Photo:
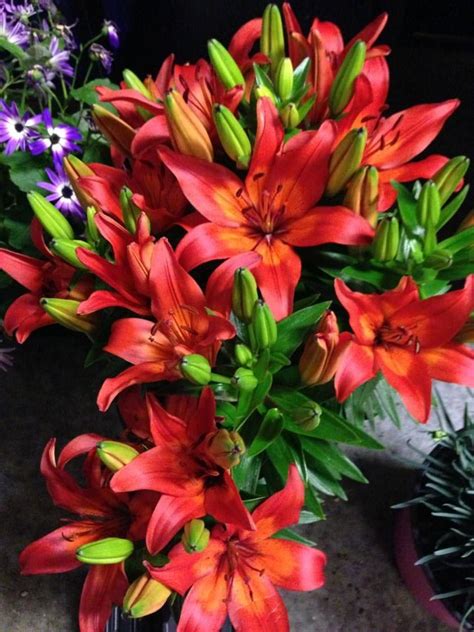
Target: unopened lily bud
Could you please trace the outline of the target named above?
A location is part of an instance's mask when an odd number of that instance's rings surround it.
[[[208,52],[211,63],[219,79],[225,88],[229,90],[237,86],[245,87],[245,80],[239,67],[232,56],[222,44],[217,39],[211,39],[208,43]]]
[[[280,61],[285,55],[285,47],[284,32],[281,14],[277,4],[268,4],[263,13],[260,43],[260,51],[269,58],[271,63],[272,73],[274,75]]]
[[[363,217],[370,223],[372,227],[375,227],[378,215],[377,209],[379,196],[379,179],[378,170],[372,166],[365,166],[358,170],[351,179],[344,198],[343,205],[351,209],[357,214]]]
[[[307,385],[320,385],[329,382],[335,375],[340,357],[339,330],[337,319],[333,311],[328,310],[320,320],[316,330],[307,340],[299,363],[299,370],[302,382]]]
[[[234,274],[234,280],[232,292],[232,310],[238,319],[246,323],[250,323],[252,316],[254,306],[258,298],[257,285],[253,275],[247,268],[238,268]]]
[[[126,68],[123,72],[123,78],[125,83],[128,88],[133,89],[137,91],[149,99],[153,99],[152,95],[141,79],[132,71]]]
[[[126,155],[131,155],[131,145],[135,135],[135,130],[123,120],[102,106],[95,104],[92,108],[93,117],[96,124],[106,139],[122,153]]]
[[[280,60],[276,71],[275,84],[276,90],[279,96],[283,101],[287,101],[292,96],[294,80],[293,67],[290,57],[285,57]]]
[[[254,90],[255,95],[257,99],[262,98],[269,98],[274,104],[276,103],[274,94],[270,89],[265,86],[257,86]]]
[[[425,228],[429,226],[436,227],[440,218],[441,207],[440,196],[436,184],[432,181],[427,181],[423,186],[421,190],[417,204],[416,211],[418,223]]]
[[[250,341],[252,349],[257,350],[262,350],[272,347],[275,343],[277,339],[277,327],[276,322],[270,309],[264,301],[259,300],[255,303],[252,315],[252,319],[249,328]]]
[[[280,117],[286,129],[293,129],[297,127],[300,121],[300,115],[297,106],[293,103],[288,103],[280,112]]]
[[[120,192],[119,198],[123,219],[126,227],[130,233],[135,234],[136,231],[137,221],[141,211],[132,201],[133,193],[128,187],[124,186]]]
[[[89,250],[94,250],[89,243],[81,240],[67,239],[53,239],[49,245],[52,252],[73,266],[82,269],[86,269],[86,267],[81,263],[76,254],[76,249],[80,247]]]
[[[397,255],[399,244],[399,221],[394,217],[390,219],[385,219],[380,222],[376,229],[374,240],[372,244],[372,250],[374,258],[378,261],[383,262],[392,261]]]
[[[251,367],[254,361],[254,357],[251,349],[247,345],[239,343],[235,347],[234,351],[236,360],[239,365],[243,367]]]
[[[186,552],[191,554],[205,550],[209,542],[210,534],[209,530],[205,526],[204,520],[194,519],[184,525],[184,532],[182,538],[182,543]]]
[[[87,544],[79,548],[76,552],[76,557],[81,563],[96,565],[104,565],[120,563],[125,560],[133,553],[134,547],[133,542],[127,539],[123,538],[110,537]]]
[[[134,448],[126,444],[116,441],[110,441],[109,440],[98,442],[96,450],[98,456],[104,465],[114,473],[132,461],[140,453]]]
[[[180,369],[183,376],[191,382],[198,385],[204,385],[208,384],[211,378],[211,367],[209,361],[204,356],[197,354],[190,354],[183,357],[180,364]]]
[[[172,591],[160,582],[154,579],[146,573],[136,579],[129,587],[124,597],[122,608],[125,614],[131,618],[141,618],[152,614],[160,609],[166,602]]]
[[[72,227],[67,220],[56,207],[37,192],[31,192],[26,196],[35,215],[47,233],[52,237],[56,239],[74,239],[74,232]]]
[[[333,196],[340,192],[352,177],[360,166],[367,140],[367,131],[365,127],[355,130],[351,130],[342,140],[338,145],[330,159],[329,168],[329,177],[325,193],[329,196]]]
[[[170,89],[165,96],[164,103],[167,121],[175,147],[183,154],[193,156],[207,161],[212,163],[213,157],[213,147],[208,133],[200,119],[186,102],[181,94],[175,89]]]
[[[238,167],[244,168],[248,166],[252,149],[249,137],[235,116],[229,109],[222,105],[216,104],[213,109],[213,117],[217,132],[223,148],[228,156],[237,163]]]
[[[100,240],[100,234],[96,224],[95,217],[97,214],[97,210],[92,206],[88,206],[86,209],[86,235],[87,239],[90,244],[97,244]]]
[[[79,316],[76,309],[80,306],[80,301],[70,299],[52,298],[41,298],[40,303],[45,312],[49,314],[52,318],[60,324],[69,329],[90,335],[94,333],[96,326],[95,321],[93,316]]]
[[[64,169],[69,180],[72,188],[82,208],[85,209],[90,206],[96,207],[96,203],[92,196],[83,189],[79,183],[80,178],[93,177],[95,174],[89,166],[81,160],[72,154],[64,158],[63,163]]]
[[[474,226],[474,210],[471,210],[465,217],[460,224],[456,230],[456,234],[463,231],[473,226]]]
[[[454,341],[461,344],[470,343],[474,343],[474,313],[470,315],[470,316],[464,325],[455,337]]]
[[[206,451],[207,455],[218,465],[225,469],[229,469],[239,464],[241,456],[245,453],[245,445],[242,438],[237,432],[222,429],[215,432],[209,440]]]
[[[445,269],[451,266],[453,261],[453,255],[447,250],[439,249],[434,251],[425,259],[424,264],[426,266],[432,268],[436,270],[440,270]]]
[[[322,412],[321,407],[317,402],[311,401],[306,405],[296,408],[291,415],[294,422],[304,431],[310,432],[319,426]]]
[[[241,367],[236,370],[232,379],[232,383],[240,390],[245,392],[249,392],[254,390],[258,384],[258,379],[250,368]]]
[[[366,53],[366,45],[362,40],[358,40],[351,48],[344,59],[340,67],[332,84],[329,97],[329,107],[333,117],[341,114],[353,96],[355,81],[361,72],[365,61]]]
[[[466,172],[469,167],[470,162],[468,158],[464,156],[458,156],[450,160],[434,175],[433,180],[437,187],[439,194],[442,207],[460,183]]]

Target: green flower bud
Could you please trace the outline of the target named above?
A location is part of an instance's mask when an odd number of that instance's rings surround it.
[[[234,280],[232,292],[232,310],[238,319],[246,323],[251,321],[254,306],[258,298],[257,285],[253,275],[247,268],[238,268],[234,274]]]
[[[361,72],[365,61],[366,53],[366,45],[362,40],[358,40],[351,48],[344,59],[340,67],[332,84],[329,97],[329,106],[332,116],[335,117],[341,114],[353,96],[354,88],[354,83]]]
[[[141,79],[132,71],[128,69],[125,69],[122,74],[125,83],[128,88],[133,89],[139,92],[147,98],[153,100],[153,98],[150,92]]]
[[[258,384],[258,379],[250,368],[241,367],[236,370],[232,379],[232,383],[240,390],[245,392],[249,392],[254,390]]]
[[[290,57],[286,57],[281,59],[276,70],[275,85],[277,93],[283,101],[290,99],[293,91],[294,76],[293,73],[293,66]]]
[[[133,542],[127,539],[123,538],[110,537],[87,544],[79,548],[76,552],[76,558],[81,562],[86,564],[101,565],[115,564],[124,561],[133,553],[134,547]]]
[[[119,198],[123,219],[126,227],[130,233],[135,234],[136,230],[136,223],[141,211],[132,201],[133,193],[128,187],[125,186],[121,189]]]
[[[47,233],[52,237],[58,239],[74,239],[74,232],[72,227],[66,219],[57,208],[37,192],[31,192],[26,196],[34,213]]]
[[[231,55],[223,45],[217,39],[211,39],[208,43],[208,52],[211,63],[219,79],[225,88],[229,90],[237,86],[245,87],[245,80],[239,67]]]
[[[136,579],[129,587],[125,595],[123,602],[123,610],[126,615],[131,618],[141,618],[149,615],[160,609],[165,603],[172,591],[161,583],[153,579],[147,572]]]
[[[252,320],[249,327],[249,332],[251,340],[251,347],[255,350],[261,350],[269,348],[274,345],[277,339],[277,327],[276,322],[270,309],[264,301],[259,300],[255,303],[252,315]]]
[[[210,532],[205,526],[204,520],[194,519],[184,525],[184,532],[182,538],[182,543],[186,552],[191,554],[205,550],[209,542]]]
[[[229,109],[222,105],[216,104],[213,109],[213,117],[218,135],[221,142],[222,146],[229,157],[236,162],[239,167],[244,168],[248,166],[252,150],[251,144],[247,134],[235,116]]]
[[[326,190],[327,196],[333,196],[340,192],[349,181],[360,166],[367,140],[367,131],[365,127],[355,130],[351,130],[343,139],[336,148],[330,160],[329,167],[329,177]]]
[[[285,45],[283,25],[280,10],[276,4],[268,4],[263,13],[260,43],[260,51],[270,59],[272,71],[274,75],[280,61],[285,55]]]
[[[317,402],[311,401],[306,405],[299,407],[291,413],[293,421],[303,430],[309,432],[319,426],[322,412],[321,407]]]
[[[254,359],[253,353],[247,345],[239,343],[235,347],[234,351],[236,360],[239,365],[243,367],[249,367],[253,365]]]
[[[468,158],[464,156],[458,156],[450,160],[434,175],[433,180],[438,189],[438,190],[442,207],[460,183],[466,172],[469,166],[470,162]]]
[[[107,441],[109,440],[98,443],[96,450],[98,456],[104,465],[113,472],[116,472],[129,463],[136,457],[139,455],[139,452],[131,446],[117,441]]]
[[[265,86],[257,86],[254,90],[255,95],[257,99],[262,98],[268,98],[275,104],[276,102],[274,93],[272,93],[270,89]]]
[[[372,251],[375,260],[382,262],[388,262],[394,260],[397,254],[400,240],[399,225],[397,218],[393,217],[390,219],[383,219],[378,225],[376,229],[374,240],[372,244]]]
[[[81,263],[76,254],[76,249],[79,247],[89,250],[94,250],[89,243],[81,240],[67,239],[54,239],[49,243],[52,252],[73,266],[82,269],[86,269],[86,267]]]
[[[300,121],[300,117],[298,109],[294,103],[288,103],[280,112],[280,117],[286,129],[293,129],[297,127]]]
[[[351,209],[357,214],[363,217],[375,228],[378,215],[377,209],[379,196],[379,176],[377,168],[370,166],[365,166],[357,171],[351,180],[348,187],[344,198],[343,205]]]
[[[416,211],[418,223],[425,228],[429,226],[436,227],[440,218],[441,206],[439,193],[436,184],[432,181],[427,181],[423,186],[421,190],[417,204]]]
[[[52,318],[60,324],[69,329],[91,335],[93,334],[96,328],[93,316],[81,316],[77,315],[77,309],[80,304],[80,301],[70,299],[52,298],[41,298],[40,303],[45,312],[49,314]]]
[[[453,259],[453,255],[447,250],[439,249],[433,251],[424,261],[425,266],[432,268],[436,270],[440,270],[448,268],[452,265]]]
[[[95,244],[100,241],[100,235],[95,221],[95,217],[98,211],[92,206],[88,206],[86,210],[86,235],[87,239],[90,243]]]
[[[200,385],[204,385],[208,384],[211,378],[211,367],[209,361],[204,356],[197,354],[190,354],[183,357],[180,364],[180,369],[183,376],[184,377],[194,384]]]
[[[225,469],[229,469],[239,464],[241,456],[245,453],[245,445],[242,438],[237,432],[220,429],[209,438],[206,450],[207,456],[216,464]]]

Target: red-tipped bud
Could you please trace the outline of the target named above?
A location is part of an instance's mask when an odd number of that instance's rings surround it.
[[[215,463],[225,469],[229,469],[239,464],[241,456],[245,453],[245,445],[240,435],[236,432],[220,429],[209,438],[206,450],[206,454]]]
[[[146,573],[136,579],[129,587],[125,595],[123,603],[123,610],[126,615],[131,618],[140,618],[151,614],[159,610],[165,603],[172,591],[161,583],[155,580]]]
[[[166,95],[164,102],[166,116],[171,135],[175,146],[182,154],[193,156],[207,161],[212,163],[213,157],[213,147],[208,133],[200,119],[186,102],[181,94],[176,89],[170,89]]]
[[[367,166],[358,170],[354,175],[349,184],[345,195],[343,205],[351,209],[357,214],[363,217],[374,227],[376,225],[378,214],[377,208],[379,196],[379,177],[377,169],[371,166]]]
[[[131,155],[131,145],[135,135],[135,130],[123,120],[103,107],[98,105],[93,105],[92,108],[94,120],[97,126],[108,141],[118,149],[122,153],[126,155]]]
[[[334,377],[344,347],[340,342],[339,330],[336,317],[333,311],[328,310],[321,319],[316,330],[308,339],[305,345],[304,350],[299,363],[299,369],[302,382],[307,385],[318,385],[327,383]]]

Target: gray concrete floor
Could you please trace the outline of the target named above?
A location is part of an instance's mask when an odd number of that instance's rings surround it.
[[[20,550],[31,541],[55,528],[60,514],[51,504],[39,471],[39,459],[45,443],[52,436],[60,436],[63,443],[81,432],[92,431],[112,436],[116,427],[115,413],[100,415],[94,403],[101,377],[96,366],[86,371],[82,368],[84,354],[82,338],[49,329],[35,335],[15,355],[15,364],[8,374],[0,374],[1,467],[0,476],[0,632],[77,632],[76,616],[83,573],[78,571],[65,575],[25,577],[19,576],[17,559]],[[419,608],[400,580],[393,562],[391,505],[408,497],[413,479],[413,466],[409,461],[418,457],[406,444],[409,439],[418,446],[430,445],[425,429],[406,419],[402,433],[385,421],[378,425],[376,434],[388,449],[383,452],[351,450],[351,455],[369,478],[370,486],[346,482],[350,502],[328,501],[325,505],[329,520],[305,527],[304,531],[328,554],[327,584],[324,589],[313,593],[285,593],[294,632],[442,632],[447,630]],[[459,418],[468,393],[460,387],[443,386],[443,393],[449,402],[449,409]]]

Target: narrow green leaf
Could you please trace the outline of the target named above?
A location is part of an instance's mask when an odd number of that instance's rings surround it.
[[[330,306],[330,302],[325,302],[307,307],[292,314],[278,323],[278,337],[277,341],[273,347],[272,351],[282,353],[289,357],[302,342],[306,334],[311,327],[315,326],[322,315]]]

